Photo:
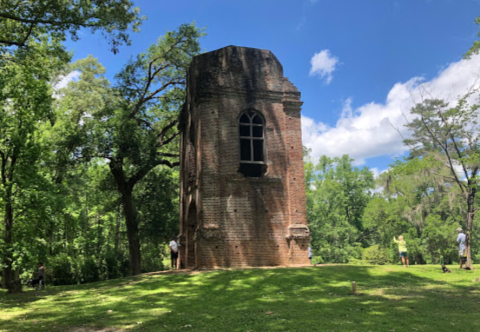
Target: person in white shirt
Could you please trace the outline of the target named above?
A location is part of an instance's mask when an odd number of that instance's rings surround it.
[[[456,230],[458,234],[456,242],[457,242],[458,246],[460,263],[460,268],[463,268],[463,264],[466,264],[465,245],[466,236],[463,232],[462,228],[457,228]]]
[[[174,237],[171,242],[170,241],[169,247],[171,251],[171,269],[177,269],[178,250],[179,245],[178,245],[176,236]]]
[[[308,247],[308,257],[311,263],[312,256],[311,247]]]

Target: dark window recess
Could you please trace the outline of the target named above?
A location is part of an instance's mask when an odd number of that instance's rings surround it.
[[[240,165],[239,172],[246,176],[251,177],[260,177],[264,175],[266,173],[267,165],[263,164],[254,164],[240,163]]]
[[[240,119],[240,123],[243,123],[250,124],[250,120],[247,114],[243,114]]]
[[[252,126],[252,132],[253,130],[252,136],[255,137],[263,137],[263,126]]]
[[[253,147],[254,157],[254,161],[262,161],[264,160],[263,149],[263,140],[253,140]]]
[[[249,139],[240,139],[240,140],[241,160],[246,161],[250,161],[251,159],[251,140]]]
[[[258,113],[253,111],[249,111],[242,114],[239,120],[240,157],[240,166],[239,171],[246,176],[253,177],[259,177],[265,174],[267,167],[265,164],[265,145],[264,122],[263,117]]]
[[[257,124],[263,124],[263,121],[260,116],[259,116],[255,114],[252,119],[252,123]]]
[[[240,136],[244,136],[249,137],[250,135],[250,130],[251,126],[246,126],[240,125]],[[255,133],[255,130],[254,131]]]

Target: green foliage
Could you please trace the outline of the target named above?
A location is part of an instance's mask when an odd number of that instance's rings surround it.
[[[129,44],[129,31],[137,31],[142,19],[130,0],[80,1],[50,0],[46,1],[0,1],[0,216],[2,220],[0,246],[1,265],[5,276],[4,282],[9,283],[15,269],[19,269],[22,278],[31,277],[38,261],[43,261],[47,267],[47,274],[56,284],[81,283],[125,276],[128,270],[129,230],[123,222],[128,213],[122,213],[122,206],[129,202],[134,205],[133,214],[136,236],[142,236],[142,252],[147,257],[144,265],[139,265],[139,271],[163,270],[161,250],[167,237],[178,232],[178,174],[160,165],[176,166],[177,124],[178,110],[184,98],[185,74],[192,57],[200,51],[198,39],[204,33],[192,24],[185,24],[162,37],[144,53],[131,60],[116,77],[116,83],[113,87],[104,77],[106,71],[92,55],[67,67],[72,54],[66,51],[62,44],[67,36],[77,41],[80,29],[103,33],[115,54],[121,44]],[[68,87],[54,93],[54,86],[62,77],[75,70],[81,73],[80,79],[70,83]]]
[[[384,265],[388,263],[389,262],[388,257],[387,251],[386,249],[381,247],[377,244],[378,245],[373,245],[367,248],[363,249],[362,256],[362,260],[369,264],[380,265]]]
[[[478,54],[480,51],[480,41],[476,40],[464,56],[465,59],[470,59],[474,54]],[[476,25],[480,25],[480,17],[476,17],[474,21],[474,22]],[[480,37],[480,32],[479,31],[476,35]]]
[[[427,262],[432,263],[449,263],[458,260],[458,249],[453,245],[456,241],[456,236],[455,229],[459,227],[458,223],[450,218],[446,220],[442,220],[441,216],[437,214],[429,214],[426,219],[425,226],[422,233],[422,244],[428,254],[427,257]]]
[[[434,99],[427,99],[412,108],[411,113],[416,116],[411,122],[406,125],[412,132],[412,137],[403,141],[410,147],[410,158],[420,158],[424,159],[438,161],[431,164],[432,169],[443,167],[446,171],[441,174],[443,184],[455,186],[462,194],[458,196],[463,198],[463,203],[466,208],[465,219],[466,240],[465,245],[467,260],[466,264],[471,267],[472,261],[472,240],[475,211],[475,201],[478,185],[477,177],[480,170],[480,127],[478,123],[478,104],[469,105],[469,100],[476,91],[473,90],[461,98],[452,106],[442,100]]]
[[[48,206],[51,202],[49,197],[45,197],[42,192],[52,188],[49,177],[40,161],[48,154],[49,145],[42,132],[50,125],[52,117],[52,91],[49,82],[64,64],[65,59],[61,57],[45,58],[37,54],[26,59],[24,52],[18,51],[15,55],[17,59],[26,60],[21,63],[0,57],[0,216],[2,220],[1,232],[2,238],[0,249],[0,255],[5,276],[4,283],[9,283],[12,270],[18,266],[16,262],[26,263],[29,259],[29,251],[35,248],[42,252],[43,240],[36,234],[37,230],[49,225],[39,223],[39,219],[48,216]],[[33,43],[32,48],[39,50],[59,47],[58,40],[50,40],[44,39],[39,43]]]
[[[105,68],[92,56],[75,62],[71,68],[81,73],[79,80],[71,83],[61,91],[63,97],[58,105],[58,144],[60,148],[59,163],[80,162],[102,160],[106,162],[123,208],[130,253],[130,274],[137,274],[141,272],[140,237],[154,236],[163,231],[172,232],[172,226],[177,219],[172,211],[176,211],[172,203],[156,204],[148,193],[159,190],[168,190],[163,198],[175,192],[169,178],[160,172],[150,176],[163,184],[158,184],[145,177],[162,165],[172,168],[178,165],[178,114],[185,97],[186,72],[192,58],[200,52],[199,38],[205,34],[193,24],[182,24],[177,30],[168,32],[146,51],[130,61],[116,76],[117,83],[113,86],[104,78]]]
[[[388,249],[388,258],[390,262],[398,261],[398,250],[392,240],[393,236],[403,235],[406,239],[410,262],[421,263],[451,263],[457,261],[456,228],[465,224],[464,216],[466,208],[458,187],[454,186],[448,179],[449,171],[444,166],[433,163],[431,167],[427,167],[429,160],[438,160],[430,155],[424,155],[426,157],[396,162],[390,170],[380,175],[376,183],[384,188],[381,194],[376,194],[366,207],[364,216],[365,226],[374,231],[375,242]],[[476,235],[473,239],[474,254],[475,256],[479,243]]]
[[[341,158],[329,158],[323,155],[316,164],[308,158],[305,164],[307,195],[307,205],[308,219],[311,236],[311,245],[314,255],[320,257],[323,262],[347,263],[351,258],[360,258],[362,244],[368,243],[368,237],[363,224],[363,211],[371,197],[369,189],[373,188],[373,174],[366,168],[359,169],[352,166],[352,159],[345,155]]]
[[[114,53],[118,52],[118,47],[124,43],[130,44],[128,30],[138,31],[140,23],[145,18],[139,16],[140,9],[133,7],[132,1],[126,0],[97,0],[79,1],[59,0],[35,1],[31,0],[23,1],[0,0],[0,54],[10,47],[30,47],[32,43],[41,39],[46,35],[62,41],[66,39],[67,35],[74,40],[79,40],[79,30],[84,27],[92,32],[100,31],[106,38]]]

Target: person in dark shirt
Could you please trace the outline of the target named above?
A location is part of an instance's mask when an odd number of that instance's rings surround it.
[[[43,289],[45,289],[45,280],[44,282],[45,274],[46,270],[42,262],[39,262],[38,265],[38,274],[39,284],[37,285]]]

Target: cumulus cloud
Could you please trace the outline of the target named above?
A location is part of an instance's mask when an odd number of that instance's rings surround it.
[[[330,50],[326,49],[319,52],[314,54],[314,55],[311,59],[311,63],[310,76],[314,76],[317,75],[325,79],[326,84],[330,83],[333,77],[332,74],[335,70],[338,62],[338,58],[331,55]]]
[[[423,77],[415,77],[405,82],[396,83],[389,92],[384,102],[373,102],[352,108],[352,98],[345,99],[341,115],[335,126],[330,126],[307,117],[302,117],[303,144],[312,150],[312,156],[317,158],[323,154],[332,157],[348,154],[355,159],[357,165],[364,164],[366,159],[371,157],[401,155],[409,149],[403,143],[399,131],[405,138],[410,135],[404,125],[414,117],[409,111],[415,104],[423,99],[434,98],[444,99],[452,104],[474,86],[478,87],[480,72],[480,54],[469,60],[462,60],[452,63],[440,72],[438,76],[427,82]],[[312,71],[314,61],[312,57]],[[325,70],[325,75],[330,75]]]
[[[69,82],[78,80],[81,74],[81,72],[77,70],[76,70],[74,71],[73,71],[68,74],[60,79],[59,82],[54,85],[54,89],[57,90],[64,88],[68,85]]]
[[[374,179],[375,179],[379,178],[380,174],[387,172],[391,169],[389,168],[383,170],[379,170],[377,167],[373,167],[368,169],[373,173]]]
[[[374,168],[370,168],[370,170],[373,174],[374,178],[377,179],[379,177],[380,173],[379,169],[376,167],[372,167]]]

